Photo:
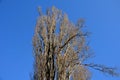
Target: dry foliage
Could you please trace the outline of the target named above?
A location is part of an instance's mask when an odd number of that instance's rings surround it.
[[[86,37],[87,37],[89,33],[84,31],[84,20],[80,19],[81,20],[78,20],[77,24],[72,24],[74,23],[70,22],[66,14],[59,10],[54,7],[51,7],[53,8],[47,10],[46,13],[46,15],[42,15],[42,13],[39,8],[39,12],[40,16],[38,18],[36,26],[35,33],[33,39],[34,58],[35,59],[34,66],[34,71],[33,80],[70,80],[71,77],[74,80],[86,80],[90,79],[90,73],[87,67],[92,67],[103,72],[106,72],[112,75],[116,75],[118,74],[114,72],[114,69],[105,67],[103,66],[92,64],[85,64],[84,61],[92,55],[89,52],[89,46],[85,43],[87,42]]]

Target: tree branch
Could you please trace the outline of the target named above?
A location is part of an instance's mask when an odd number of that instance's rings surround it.
[[[91,63],[89,64],[82,64],[82,65],[93,68],[94,69],[98,70],[104,73],[106,73],[113,76],[120,76],[120,74],[117,72],[115,71],[117,71],[116,68],[112,67],[107,67],[103,65]]]
[[[89,33],[82,34],[78,33],[74,35],[69,38],[63,45],[59,47],[60,49],[60,50],[68,44],[71,40],[77,36],[87,36],[88,34]]]

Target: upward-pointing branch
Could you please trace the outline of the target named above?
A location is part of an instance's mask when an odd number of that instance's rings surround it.
[[[71,40],[77,36],[87,36],[88,34],[89,33],[82,34],[78,33],[74,35],[69,38],[63,45],[59,47],[60,49],[60,50],[66,46]]]

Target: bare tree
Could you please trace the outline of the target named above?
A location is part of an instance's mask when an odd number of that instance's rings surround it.
[[[88,69],[88,67],[91,67],[97,70],[116,76],[119,75],[115,72],[114,68],[109,68],[102,65],[99,65],[92,63],[87,64],[84,62],[86,59],[91,57],[90,49],[88,45],[87,44],[87,39],[86,39],[89,33],[84,31],[84,20],[82,19],[78,20],[77,24],[74,24],[70,21],[69,20],[66,14],[59,10],[54,7],[52,7],[46,11],[46,15],[43,15],[39,8],[39,12],[40,16],[38,18],[36,26],[35,33],[33,39],[34,58],[35,60],[34,65],[34,69],[33,80],[70,80],[70,76],[71,78],[72,76],[73,80],[86,80],[90,79],[90,73]]]

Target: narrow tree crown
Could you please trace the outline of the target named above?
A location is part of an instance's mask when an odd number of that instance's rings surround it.
[[[74,24],[70,21],[69,20],[66,14],[59,10],[54,7],[51,7],[53,8],[47,10],[46,13],[46,15],[43,15],[39,8],[39,12],[40,16],[38,18],[33,39],[34,58],[35,59],[34,72],[34,80],[68,80],[71,78],[74,80],[86,80],[90,79],[90,74],[87,68],[86,68],[87,66],[92,67],[98,69],[99,67],[102,72],[103,65],[102,67],[94,64],[85,64],[84,61],[92,55],[89,52],[89,46],[88,48],[86,37],[88,36],[88,32],[86,32],[82,29],[84,29],[84,21],[83,19],[77,20],[79,21],[75,24]]]

